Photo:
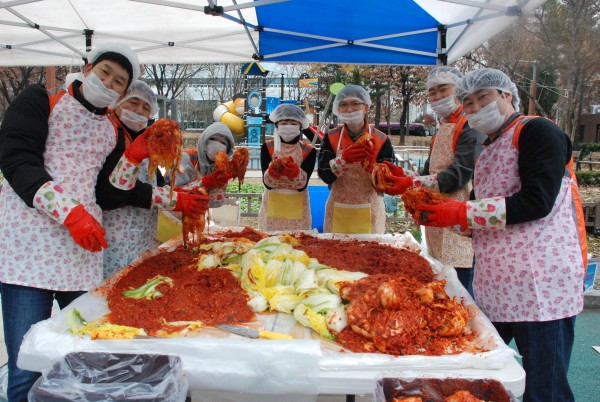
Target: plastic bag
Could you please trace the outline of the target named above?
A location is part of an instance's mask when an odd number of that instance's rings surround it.
[[[181,361],[178,356],[149,354],[124,354],[76,352],[68,354],[54,363],[49,371],[44,373],[35,383],[28,395],[29,402],[58,401],[97,401],[104,400],[165,401],[176,402],[185,401],[188,389],[188,385],[184,375]]]

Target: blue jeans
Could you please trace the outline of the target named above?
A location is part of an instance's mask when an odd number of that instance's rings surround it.
[[[458,278],[461,283],[466,289],[470,295],[474,298],[473,287],[472,285],[474,276],[474,267],[466,268],[455,268]]]
[[[575,316],[557,320],[541,322],[529,322],[493,323],[506,345],[514,338],[518,351],[522,356],[523,367],[526,374],[526,383],[523,402],[574,402],[574,396],[568,382],[567,375],[574,339]]]
[[[20,347],[25,334],[34,323],[50,318],[54,299],[56,299],[60,307],[64,308],[73,300],[85,293],[80,291],[62,292],[3,283],[0,287],[5,340],[8,357],[8,387],[7,394],[9,402],[16,402],[27,401],[27,394],[41,373],[22,370],[17,367],[17,360]]]

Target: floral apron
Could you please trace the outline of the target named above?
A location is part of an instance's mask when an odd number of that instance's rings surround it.
[[[103,212],[103,226],[106,232],[106,239],[109,247],[104,251],[104,277],[106,278],[132,262],[143,251],[157,247],[161,243],[156,240],[158,209],[148,209],[128,206]],[[145,183],[149,183],[148,166],[148,159],[144,159],[140,165],[140,173],[137,179]],[[156,186],[156,178],[152,184]]]
[[[270,231],[301,230],[310,230],[312,222],[308,191],[306,187],[302,192],[295,189],[286,188],[285,179],[283,176],[280,182],[282,188],[269,190],[265,189],[261,203],[258,220],[259,230]],[[289,144],[281,143],[281,149],[274,152],[273,157],[280,157],[291,156],[300,167],[303,161],[302,149],[299,143],[295,144]]]
[[[477,260],[473,285],[476,300],[478,305],[492,322],[546,321],[564,318],[578,314],[583,308],[583,264],[576,223],[570,179],[567,172],[551,212],[544,218],[520,224],[510,225],[503,230],[473,230],[473,243]],[[521,186],[518,170],[518,151],[512,143],[514,126],[486,147],[480,156],[475,168],[474,186],[476,199],[511,195],[520,190]]]
[[[0,282],[59,291],[85,291],[93,289],[102,283],[102,252],[93,253],[77,245],[66,228],[35,208],[29,208],[10,186],[6,185],[0,196]],[[95,219],[102,223],[102,214],[95,197],[95,188],[97,177],[106,157],[115,148],[116,140],[114,128],[106,116],[99,116],[90,112],[71,96],[65,93],[53,108],[48,120],[48,134],[44,156],[44,166],[55,182],[61,185],[66,192],[78,200]]]
[[[326,205],[324,224],[324,232],[333,232],[353,234],[381,234],[385,232],[386,217],[383,196],[379,195],[373,187],[371,180],[371,174],[365,171],[361,163],[348,164],[348,170],[333,182]],[[337,148],[337,155],[341,154],[341,142],[343,135],[347,135],[344,130],[340,136]]]
[[[464,268],[471,267],[473,262],[473,249],[471,239],[461,235],[452,230],[444,228],[428,227],[425,230],[427,249],[428,253],[434,258],[447,265]],[[439,131],[436,135],[434,144],[431,152],[429,170],[431,174],[435,174],[447,168],[454,160],[453,141],[454,123],[443,123]],[[472,187],[472,183],[470,181],[467,186],[448,195],[452,198],[461,201],[468,201]]]

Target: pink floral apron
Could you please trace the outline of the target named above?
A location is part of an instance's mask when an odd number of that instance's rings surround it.
[[[148,209],[128,206],[117,209],[103,212],[103,226],[106,232],[106,239],[109,247],[104,251],[104,277],[106,278],[132,262],[138,255],[144,251],[155,248],[161,243],[156,240],[158,209]],[[149,183],[148,168],[148,160],[144,159],[141,164],[138,179],[145,183]],[[156,186],[156,178],[152,184]]]
[[[427,250],[430,255],[444,264],[461,268],[471,267],[473,262],[473,249],[471,239],[461,235],[452,230],[444,228],[428,227],[425,230],[427,246]],[[434,143],[431,152],[429,170],[429,174],[435,174],[445,169],[452,164],[454,160],[453,141],[454,123],[442,123],[439,131],[436,135]],[[449,197],[461,201],[468,201],[472,187],[472,183],[470,181],[465,187],[449,194]]]
[[[88,291],[102,283],[103,259],[102,252],[92,253],[77,245],[66,228],[35,208],[29,208],[10,186],[6,185],[0,196],[0,282],[61,291]],[[65,93],[53,108],[48,120],[48,134],[44,156],[45,168],[56,183],[60,184],[66,192],[78,200],[95,219],[102,223],[102,211],[96,203],[95,190],[96,179],[106,157],[115,148],[116,140],[114,128],[106,116],[99,116],[90,112],[71,96]]]
[[[385,233],[386,215],[383,197],[372,186],[370,173],[366,172],[361,163],[347,164],[348,170],[333,182],[326,205],[324,224],[324,232],[361,233],[381,234]],[[340,144],[344,135],[348,136],[344,126],[336,150],[338,157],[342,152]],[[342,226],[342,230],[336,229]],[[352,225],[347,227],[343,225]]]
[[[520,224],[506,226],[505,230],[473,230],[473,243],[476,255],[475,273],[473,287],[478,305],[492,322],[546,321],[564,318],[578,314],[583,309],[582,274],[583,265],[573,207],[571,188],[571,178],[563,177],[561,187],[553,208],[549,215],[541,219]],[[476,200],[498,196],[509,196],[520,190],[521,184],[518,172],[518,151],[512,144],[514,126],[485,148],[476,165],[474,184]]]
[[[312,222],[308,192],[307,188],[300,192],[290,186],[286,186],[286,178],[282,177],[279,182],[280,188],[270,190],[266,189],[263,195],[260,208],[258,220],[259,229],[265,231],[308,230],[310,230]],[[295,161],[300,167],[303,161],[302,149],[299,143],[295,144],[291,144],[281,143],[281,149],[274,152],[273,156],[281,157],[292,156]]]

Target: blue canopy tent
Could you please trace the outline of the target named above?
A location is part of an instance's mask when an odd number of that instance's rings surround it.
[[[316,62],[325,63],[433,65],[437,63],[440,23],[412,0],[401,0],[390,2],[374,2],[369,6],[357,6],[355,2],[352,8],[346,7],[353,2],[336,0],[331,1],[307,0],[300,2],[286,2],[267,7],[257,8],[258,21],[263,28],[260,32],[260,57],[266,60],[284,62]],[[289,16],[281,19],[281,15]]]
[[[142,63],[207,63],[263,61],[268,62],[433,65],[453,62],[505,28],[522,14],[530,11],[546,0],[380,0],[369,2],[341,0],[261,0],[239,3],[235,0],[176,0],[10,0],[0,2],[0,66],[39,65],[81,65],[86,52],[97,44],[112,41],[120,41],[135,49]]]

